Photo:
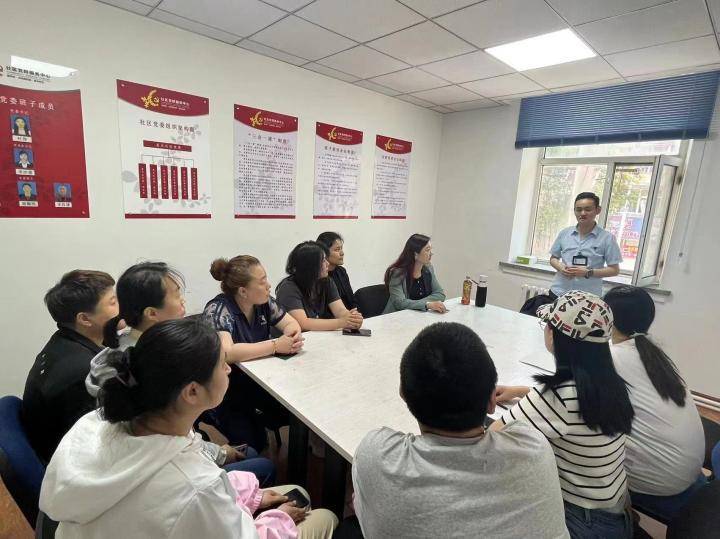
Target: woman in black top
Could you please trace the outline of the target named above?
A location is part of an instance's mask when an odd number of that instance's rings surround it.
[[[327,247],[329,253],[327,258],[328,266],[328,275],[335,284],[341,299],[348,310],[355,309],[357,305],[347,272],[343,266],[344,260],[344,253],[343,249],[344,243],[342,236],[335,232],[323,232],[318,236],[317,241]]]

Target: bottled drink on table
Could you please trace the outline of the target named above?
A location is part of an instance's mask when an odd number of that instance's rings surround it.
[[[476,307],[483,307],[486,305],[487,295],[487,276],[483,275],[480,275],[477,282],[477,287],[475,303]]]
[[[463,287],[461,303],[464,305],[469,305],[471,296],[472,286],[472,280],[468,275],[463,282]]]

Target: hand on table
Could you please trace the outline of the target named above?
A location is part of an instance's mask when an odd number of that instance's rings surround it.
[[[443,314],[447,313],[448,309],[442,301],[432,301],[427,303],[427,310],[437,312]]]
[[[497,385],[495,391],[496,402],[511,402],[515,399],[524,397],[528,393],[530,388],[523,386],[509,386]]]
[[[284,354],[295,354],[304,346],[304,338],[301,333],[295,337],[291,337],[287,335],[284,335],[276,339],[275,349],[277,353]]]
[[[342,328],[353,329],[358,329],[362,326],[363,322],[363,318],[361,313],[355,308],[350,310],[340,319],[343,324]]]

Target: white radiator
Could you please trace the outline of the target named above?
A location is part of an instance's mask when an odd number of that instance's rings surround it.
[[[529,299],[538,295],[545,294],[549,294],[549,289],[538,286],[527,284],[523,284],[521,287],[522,292],[521,301],[521,305],[525,303]]]

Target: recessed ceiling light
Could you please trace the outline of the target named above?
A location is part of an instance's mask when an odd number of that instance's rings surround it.
[[[16,68],[35,71],[54,77],[67,77],[77,73],[76,69],[22,57],[16,56],[11,56],[11,65]]]
[[[570,62],[596,56],[592,50],[569,29],[558,31],[502,45],[485,49],[485,51],[518,71],[522,71]]]

